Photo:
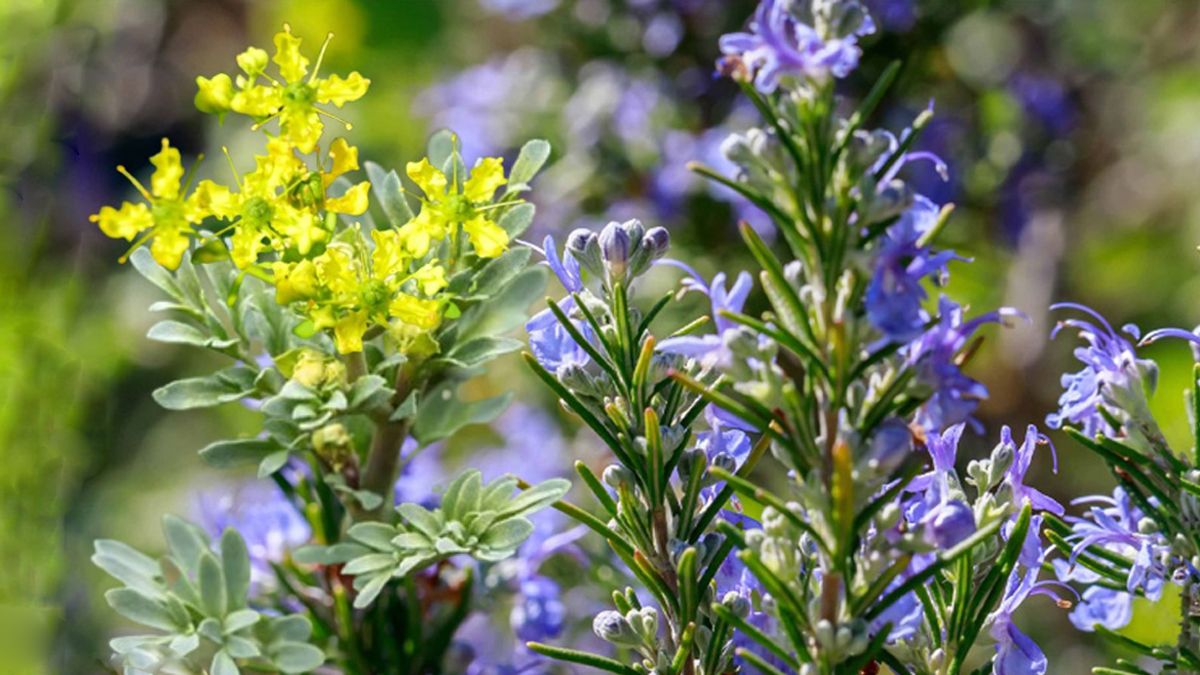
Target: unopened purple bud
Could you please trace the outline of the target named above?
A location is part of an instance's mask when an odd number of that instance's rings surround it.
[[[616,222],[611,222],[604,227],[599,235],[599,242],[602,259],[608,266],[619,265],[623,266],[628,260],[632,244],[628,232]]]
[[[881,475],[888,475],[897,469],[911,454],[913,447],[913,435],[907,424],[902,420],[894,417],[886,419],[879,424],[871,438],[867,457],[868,463],[873,464],[876,471]]]
[[[654,227],[647,231],[642,240],[642,245],[653,259],[661,258],[667,252],[670,242],[670,237],[669,233],[664,227]]]
[[[960,500],[952,500],[941,505],[936,508],[929,526],[929,532],[932,543],[943,549],[948,549],[963,541],[974,533],[976,529],[974,514],[971,508]]]
[[[598,613],[593,622],[593,630],[596,635],[604,640],[615,644],[635,647],[640,646],[641,641],[627,620],[618,612],[609,610]]]
[[[616,222],[611,222],[601,230],[597,240],[600,258],[602,262],[603,274],[609,281],[625,281],[627,272],[629,260],[634,244],[627,231]]]
[[[582,267],[595,276],[601,276],[603,272],[601,261],[599,238],[596,233],[585,228],[578,228],[571,232],[566,241],[566,250],[579,262]]]

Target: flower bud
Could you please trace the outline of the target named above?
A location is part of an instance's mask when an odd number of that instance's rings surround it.
[[[601,261],[599,241],[596,233],[585,228],[578,228],[571,232],[567,239],[565,247],[580,264],[585,269],[595,276],[602,276],[603,272]]]
[[[614,489],[620,489],[622,486],[627,487],[632,484],[632,475],[628,469],[620,465],[612,464],[605,469],[602,475],[603,482]]]
[[[750,601],[748,598],[734,591],[729,591],[722,597],[721,604],[731,611],[735,615],[743,619],[748,617],[752,609]]]
[[[332,423],[318,429],[312,433],[311,440],[316,454],[335,471],[340,471],[344,465],[354,457],[354,450],[352,437],[343,425],[339,423]]]
[[[563,386],[570,390],[587,394],[594,393],[595,387],[595,382],[591,375],[581,366],[577,364],[569,363],[560,366],[556,372],[556,377]]]
[[[668,231],[663,226],[654,227],[647,231],[642,240],[642,247],[654,261],[665,255],[670,245],[670,236]]]
[[[651,644],[655,642],[658,633],[659,625],[659,618],[657,609],[653,607],[645,607],[639,610],[632,610],[626,614],[625,620],[642,639],[644,643]]]
[[[940,548],[945,549],[953,547],[973,534],[976,528],[974,514],[970,507],[958,500],[952,500],[937,507],[932,515],[928,532],[931,542]]]
[[[899,504],[893,502],[885,505],[879,512],[875,519],[877,527],[884,530],[890,529],[896,525],[899,521],[903,511]]]
[[[593,620],[593,631],[599,637],[608,642],[619,645],[636,648],[641,646],[641,639],[629,622],[619,613],[612,610],[600,612]]]
[[[598,239],[600,254],[609,279],[617,281],[621,281],[625,279],[627,267],[633,244],[628,231],[616,222],[611,222],[602,229]]]

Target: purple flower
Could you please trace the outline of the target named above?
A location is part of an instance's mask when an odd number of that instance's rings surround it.
[[[1009,84],[1009,90],[1017,100],[1028,117],[1036,121],[1049,133],[1057,137],[1066,134],[1075,123],[1075,110],[1068,92],[1062,82],[1048,76],[1026,73],[1021,73],[1014,76]]]
[[[957,499],[947,501],[934,509],[929,515],[929,530],[930,540],[941,549],[950,549],[970,536],[976,531],[976,525],[973,509],[962,501]]]
[[[452,77],[421,92],[414,103],[416,111],[429,117],[433,125],[454,130],[459,138],[464,156],[475,157],[503,153],[517,146],[537,120],[546,119],[547,111],[560,109],[563,104],[563,89],[556,65],[548,53],[533,49],[522,49],[493,59],[462,71]],[[488,0],[499,5],[523,7],[544,4],[543,0]]]
[[[195,496],[195,511],[201,525],[215,541],[227,527],[239,532],[245,540],[251,563],[251,579],[256,588],[271,587],[275,577],[271,564],[281,562],[290,550],[307,543],[311,537],[311,527],[295,506],[276,485],[268,482],[254,481],[218,490],[202,492]]]
[[[1076,565],[1077,557],[1091,547],[1099,547],[1133,561],[1125,584],[1128,593],[1140,592],[1152,600],[1160,598],[1165,580],[1174,576],[1163,560],[1170,555],[1170,545],[1163,534],[1143,524],[1151,523],[1120,486],[1116,487],[1111,497],[1100,495],[1073,500],[1072,504],[1091,504],[1088,512],[1082,517],[1070,516],[1064,519],[1072,525],[1072,532],[1066,539],[1073,544],[1071,555],[1066,562],[1057,564],[1056,571],[1060,579],[1089,583],[1098,580],[1098,575]],[[1092,606],[1078,610],[1072,621],[1089,627],[1096,622],[1113,629],[1125,624],[1115,624],[1118,619],[1129,620],[1123,605],[1127,599],[1092,593]]]
[[[1038,580],[1044,558],[1040,536],[1041,516],[1033,516],[1022,549],[1033,553],[1033,560],[1026,560],[1023,553],[1020,565],[1012,571],[1007,582],[1004,595],[995,611],[989,616],[990,628],[989,633],[996,643],[996,653],[992,662],[993,672],[997,675],[1044,675],[1047,670],[1047,659],[1038,645],[1014,624],[1012,615],[1028,598],[1037,595],[1045,595],[1052,598],[1060,608],[1068,605],[1056,591],[1063,590],[1074,593],[1070,588],[1055,580]]]
[[[1064,327],[1076,328],[1087,345],[1074,349],[1074,356],[1085,365],[1081,371],[1062,375],[1061,382],[1064,390],[1059,399],[1059,410],[1047,416],[1046,423],[1053,428],[1060,428],[1065,422],[1077,426],[1084,433],[1091,436],[1101,433],[1112,435],[1116,433],[1100,413],[1100,406],[1110,400],[1124,400],[1130,395],[1144,399],[1143,381],[1153,390],[1157,369],[1152,361],[1138,358],[1131,343],[1119,335],[1103,317],[1085,306],[1072,303],[1057,303],[1051,309],[1073,309],[1089,315],[1094,321],[1083,319],[1066,319],[1059,322],[1050,336],[1054,338]],[[1140,334],[1136,326],[1129,324],[1122,329],[1136,340]],[[1169,335],[1162,330],[1147,335],[1147,342]]]
[[[1013,623],[1012,614],[1031,594],[1051,593],[1037,582],[1038,570],[1034,569],[1023,573],[1019,570],[1014,570],[1009,578],[1003,599],[993,615],[990,635],[995,641],[996,654],[993,659],[993,672],[997,675],[1044,675],[1047,670],[1047,659],[1039,646]]]
[[[880,23],[885,29],[895,32],[906,32],[912,29],[916,23],[916,0],[867,0],[867,4],[873,17],[878,17]]]
[[[558,637],[562,632],[565,622],[565,608],[560,596],[561,591],[557,583],[547,577],[538,575],[521,581],[519,594],[511,611],[510,620],[517,638],[524,641],[542,641]]]
[[[568,366],[584,366],[590,362],[590,358],[584,350],[561,324],[556,323],[545,330],[529,330],[529,336],[531,351],[538,363],[552,373],[556,373],[562,368]],[[590,333],[590,328],[581,321],[574,321],[575,327],[585,334]]]
[[[955,359],[979,326],[992,322],[1001,322],[1013,316],[1022,316],[1015,310],[1004,308],[965,321],[963,317],[963,308],[943,296],[939,304],[940,319],[924,334],[905,348],[908,362],[915,368],[918,381],[930,388],[934,392],[918,412],[916,420],[927,432],[933,432],[969,419],[979,401],[987,396],[986,386],[962,373]]]
[[[1027,501],[1037,510],[1050,512],[1060,516],[1065,512],[1063,506],[1054,499],[1034,488],[1024,484],[1024,480],[1032,461],[1035,450],[1040,445],[1049,445],[1054,462],[1053,468],[1057,473],[1057,457],[1053,446],[1045,435],[1041,434],[1034,425],[1029,425],[1023,443],[1018,447],[1013,439],[1011,430],[1006,424],[1001,431],[1001,443],[1013,451],[1013,460],[1006,473],[1005,482],[1012,492],[1015,505],[1019,507]]]
[[[685,335],[664,340],[657,346],[660,352],[680,355],[697,360],[705,367],[729,365],[733,357],[725,343],[724,334],[735,328],[736,324],[722,315],[722,311],[740,314],[753,285],[752,277],[746,272],[741,272],[730,289],[726,290],[726,277],[724,272],[717,273],[710,284],[706,284],[696,271],[681,262],[663,259],[663,263],[677,266],[690,274],[692,278],[685,278],[682,283],[685,288],[703,293],[709,297],[711,305],[711,314],[717,333],[700,336]]]
[[[943,283],[948,262],[961,258],[951,251],[936,253],[918,243],[921,237],[935,226],[940,212],[937,206],[927,199],[918,195],[914,203],[886,233],[880,245],[874,273],[866,292],[865,302],[868,320],[888,340],[894,342],[908,342],[921,334],[929,320],[929,314],[921,307],[927,295],[922,282],[927,276],[934,275]]]
[[[512,20],[522,20],[534,18],[554,10],[559,5],[559,0],[480,0],[481,6],[494,13],[502,14]]]
[[[1087,588],[1068,617],[1073,625],[1078,629],[1087,632],[1093,632],[1096,626],[1101,626],[1110,630],[1117,630],[1127,625],[1132,617],[1133,594],[1102,586],[1096,585]]]
[[[718,63],[718,69],[728,69],[728,59],[735,59],[755,73],[755,85],[765,93],[774,92],[782,78],[794,78],[824,80],[830,77],[844,77],[857,66],[860,53],[856,38],[875,32],[875,26],[863,7],[856,2],[826,3],[823,13],[828,12],[831,16],[812,17],[806,3],[789,3],[784,0],[762,0],[750,24],[750,32],[738,32],[722,36],[719,43],[726,63]],[[788,10],[790,5],[797,5],[818,28],[805,22]]]

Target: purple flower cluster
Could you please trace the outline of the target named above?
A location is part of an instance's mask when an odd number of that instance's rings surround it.
[[[917,422],[929,433],[969,420],[980,400],[987,397],[987,387],[963,372],[957,359],[959,354],[978,328],[986,323],[1001,322],[1020,315],[1016,310],[1005,308],[966,320],[963,308],[944,296],[939,303],[939,320],[928,331],[906,346],[903,350],[910,365],[916,369],[917,380],[934,392],[917,413]]]
[[[1152,600],[1160,599],[1165,581],[1184,571],[1172,558],[1170,544],[1166,538],[1132,501],[1123,488],[1117,487],[1111,496],[1101,495],[1077,499],[1073,503],[1089,506],[1084,516],[1068,516],[1065,520],[1072,525],[1072,533],[1066,538],[1074,545],[1068,560],[1057,559],[1054,563],[1056,573],[1061,580],[1091,584],[1082,595],[1082,600],[1070,615],[1071,622],[1081,630],[1090,631],[1097,625],[1113,630],[1126,626],[1131,617],[1133,596],[1138,593]],[[1124,591],[1097,584],[1101,577],[1076,561],[1090,547],[1097,547],[1132,560]]]
[[[857,66],[861,51],[857,44],[858,38],[875,32],[875,25],[863,6],[857,2],[788,2],[784,0],[762,0],[751,22],[749,32],[728,33],[720,39],[720,49],[725,56],[718,64],[718,69],[727,72],[746,68],[752,73],[756,87],[765,93],[772,93],[783,79],[825,80],[831,77],[845,77]]]
[[[312,534],[311,526],[298,509],[275,484],[259,481],[252,482],[205,491],[196,495],[194,510],[198,521],[215,542],[226,528],[236,529],[244,537],[251,562],[251,580],[256,590],[266,590],[274,587],[276,577],[271,564],[282,562],[291,550],[309,542]]]
[[[934,228],[941,211],[934,203],[917,194],[913,204],[883,236],[879,246],[873,276],[867,290],[865,301],[868,320],[889,341],[903,343],[911,341],[925,331],[930,315],[922,308],[927,295],[922,282],[926,277],[934,276],[943,282],[949,261],[960,259],[953,251],[934,252],[921,244],[921,238]]]
[[[1101,413],[1101,406],[1144,400],[1144,387],[1153,390],[1157,372],[1155,364],[1151,360],[1138,358],[1132,343],[1121,336],[1102,316],[1085,306],[1072,303],[1058,303],[1051,308],[1077,311],[1085,314],[1087,318],[1071,318],[1060,321],[1052,333],[1053,338],[1064,328],[1074,328],[1087,344],[1074,350],[1074,355],[1084,366],[1080,371],[1062,375],[1061,382],[1064,390],[1058,401],[1060,409],[1047,417],[1046,423],[1054,429],[1066,424],[1074,425],[1090,437],[1098,433],[1113,435],[1117,433]],[[1136,341],[1140,336],[1140,331],[1132,323],[1123,327],[1123,331]],[[1152,340],[1167,333],[1159,331],[1146,337]]]

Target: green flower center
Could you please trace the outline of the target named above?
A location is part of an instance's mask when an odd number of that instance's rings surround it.
[[[246,202],[243,206],[242,213],[242,218],[243,222],[252,227],[260,227],[265,225],[270,222],[273,212],[271,204],[261,197],[254,197]]]
[[[283,91],[283,98],[286,104],[293,105],[312,105],[316,100],[316,88],[304,82],[295,82],[287,85]]]
[[[184,216],[183,205],[181,201],[177,200],[155,200],[151,209],[153,218],[156,225],[161,226],[182,226],[186,220]]]
[[[360,294],[363,307],[372,313],[376,313],[385,311],[391,296],[391,292],[385,283],[376,279],[372,279],[365,282],[361,288]]]

